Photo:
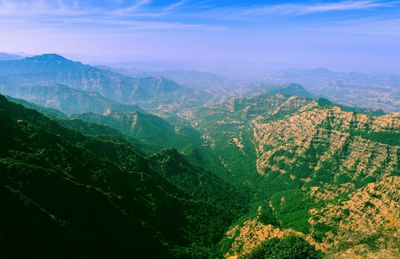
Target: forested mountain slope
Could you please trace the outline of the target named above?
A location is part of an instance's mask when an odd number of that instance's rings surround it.
[[[209,186],[214,190],[219,189],[221,184],[230,189],[229,184],[218,180],[218,185],[213,187],[217,178],[210,173],[187,164],[182,180],[176,182],[181,171],[176,171],[174,180],[170,180],[163,172],[157,173],[159,163],[152,165],[153,159],[148,160],[139,153],[129,143],[118,143],[85,136],[75,131],[67,129],[37,112],[9,102],[0,95],[1,144],[0,152],[1,182],[1,198],[4,205],[0,239],[6,249],[1,249],[2,256],[35,256],[44,257],[61,256],[115,257],[130,256],[166,258],[170,256],[199,257],[208,257],[217,251],[215,246],[226,228],[242,209],[241,203],[247,198],[237,190],[235,196],[230,198],[229,204],[238,204],[230,207],[225,207],[223,199],[211,202],[202,195],[180,187],[192,173],[195,178],[203,174],[201,183]],[[174,156],[167,158],[173,169],[175,163],[180,164],[183,158]],[[163,160],[163,154],[159,154],[159,159]],[[193,187],[201,182],[194,182]]]
[[[64,85],[56,84],[58,85],[46,86],[35,85],[29,86],[0,85],[0,92],[18,99],[23,99],[38,105],[59,110],[69,115],[73,114],[86,113],[90,112],[102,114],[103,113],[110,109],[122,112],[130,112],[141,111],[141,108],[137,105],[122,104],[107,98],[95,92],[90,92],[74,89]]]

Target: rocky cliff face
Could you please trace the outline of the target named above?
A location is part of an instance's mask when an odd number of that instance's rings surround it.
[[[258,207],[248,217],[234,225],[226,234],[226,257],[239,257],[248,255],[264,241],[276,237],[281,238],[291,235],[301,236],[318,249],[324,251],[327,255],[337,257],[348,255],[355,256],[377,256],[398,254],[398,218],[400,211],[398,204],[398,183],[400,152],[400,114],[396,113],[380,116],[374,116],[362,111],[356,112],[348,107],[337,106],[327,102],[277,93],[247,98],[233,99],[220,106],[207,107],[190,114],[194,126],[203,132],[203,136],[215,149],[227,168],[242,173],[247,181],[251,187],[262,194],[256,203]],[[218,149],[220,145],[231,151]],[[256,173],[261,177],[251,179]]]
[[[314,209],[310,211],[311,216],[309,221],[313,228],[319,225],[326,225],[333,230],[326,233],[322,240],[329,248],[328,252],[334,256],[353,256],[367,255],[372,258],[392,255],[394,257],[400,253],[400,223],[399,219],[400,215],[400,177],[394,176],[385,178],[379,182],[371,183],[349,194],[346,198],[340,199],[340,202],[330,203],[319,209]]]
[[[254,139],[257,144],[257,169],[262,175],[271,171],[282,173],[286,173],[301,160],[309,160],[304,181],[309,181],[313,180],[320,181],[319,177],[323,170],[331,171],[334,178],[328,180],[336,180],[341,175],[353,180],[361,180],[371,176],[384,176],[389,175],[398,169],[398,158],[399,146],[394,143],[387,143],[385,139],[385,133],[398,135],[400,118],[398,114],[394,114],[376,117],[344,111],[337,107],[321,109],[317,108],[306,110],[284,119],[265,123],[253,121],[254,128]],[[373,139],[374,134],[381,134],[383,139]]]
[[[233,227],[226,233],[226,237],[230,242],[230,247],[225,258],[239,258],[247,255],[254,249],[261,245],[266,239],[281,238],[292,235],[302,237],[319,250],[323,251],[328,258],[397,258],[400,251],[400,177],[392,176],[375,183],[371,183],[355,191],[351,188],[344,188],[340,190],[330,191],[331,195],[325,198],[330,201],[326,203],[315,203],[321,208],[310,208],[308,221],[312,227],[309,233],[303,233],[290,228],[284,229],[268,224],[263,223],[259,214],[255,217]],[[316,190],[311,188],[310,196],[316,199]],[[344,191],[347,195],[337,198]],[[317,192],[322,191],[318,188]]]

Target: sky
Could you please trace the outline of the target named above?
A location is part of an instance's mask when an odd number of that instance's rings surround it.
[[[400,67],[400,0],[284,1],[272,0],[268,1],[188,0],[168,0],[164,1],[150,0],[0,0],[0,52],[21,52],[31,54],[56,53],[104,62],[143,60],[150,60],[203,62],[226,62],[268,64],[287,64],[299,67],[326,67],[338,70],[371,70],[397,72]]]

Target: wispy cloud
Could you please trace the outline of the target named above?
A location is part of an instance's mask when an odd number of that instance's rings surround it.
[[[21,1],[4,0],[0,0],[0,16],[18,17],[23,16],[27,17],[44,15],[61,16],[65,16],[82,15],[95,12],[96,10],[95,8],[89,9],[84,8],[80,8],[80,7],[77,1],[73,1],[71,5],[67,6],[64,2],[60,1],[55,1],[51,2],[43,0]]]
[[[400,17],[396,18],[386,19],[382,19],[378,17],[370,18],[355,19],[348,21],[338,21],[328,27],[324,27],[323,29],[325,32],[342,33],[352,34],[357,33],[367,35],[389,35],[397,37],[400,43],[400,38],[398,38],[400,36]]]
[[[166,6],[163,10],[164,11],[171,11],[176,9],[180,7],[185,5],[188,2],[185,0],[181,0],[169,5],[170,6]]]
[[[127,15],[138,12],[142,6],[144,6],[151,3],[151,0],[138,0],[137,2],[130,6],[122,8],[116,9],[118,10],[114,10],[110,13],[114,14],[119,15]]]
[[[132,4],[126,5],[115,4],[110,6],[98,5],[95,4],[91,5],[84,5],[82,0],[67,1],[59,0],[0,0],[0,15],[5,16],[16,16],[27,15],[31,16],[38,15],[66,16],[85,15],[111,15],[120,16],[129,15],[135,13],[140,13],[142,7],[151,3],[151,0],[138,0]],[[116,3],[120,1],[115,1]]]
[[[153,0],[139,0],[135,1],[129,5],[126,4],[127,1],[109,1],[116,3],[113,5],[108,5],[94,4],[90,5],[84,4],[84,0],[75,0],[71,1],[59,0],[0,0],[0,15],[37,14],[69,15],[96,14],[118,15],[120,16],[152,12],[154,13],[177,10],[181,7],[188,7],[184,10],[190,10],[189,15],[208,11],[221,13],[227,11],[228,15],[233,13],[239,15],[301,15],[319,13],[369,9],[373,8],[390,7],[400,2],[398,1],[366,0],[360,0],[356,1],[352,0],[312,3],[297,3],[271,4],[259,5],[261,4],[247,4],[243,3],[218,5],[219,4],[212,4],[208,1],[200,1],[178,0],[174,3],[152,6]]]
[[[82,6],[78,0],[65,2],[60,0],[56,1],[42,0],[22,0],[18,1],[10,0],[0,0],[0,20],[3,24],[22,25],[26,24],[30,27],[45,27],[50,25],[52,27],[59,25],[64,26],[72,26],[76,29],[80,30],[89,25],[91,30],[100,29],[107,29],[111,26],[115,29],[138,30],[182,30],[189,29],[193,30],[218,29],[218,26],[207,26],[202,24],[181,22],[182,21],[165,21],[161,19],[155,19],[163,14],[163,12],[156,12],[141,10],[145,6],[151,4],[152,0],[138,0],[134,3],[128,6],[114,6],[106,8],[103,6]],[[183,2],[178,2],[167,7],[169,11],[173,10],[184,4]]]
[[[6,17],[10,23],[20,20],[29,23],[35,23],[39,26],[49,24],[67,24],[78,27],[84,25],[102,25],[139,28],[147,28],[151,30],[162,29],[181,29],[185,28],[192,29],[218,29],[231,26],[227,21],[243,22],[243,21],[261,24],[265,21],[272,21],[277,17],[295,17],[310,16],[316,14],[338,12],[355,11],[393,7],[400,2],[392,0],[347,0],[326,2],[290,3],[261,5],[257,2],[239,2],[235,4],[221,4],[206,0],[202,1],[182,0],[162,5],[154,0],[146,0],[126,1],[122,0],[106,1],[66,0],[0,0],[0,18],[7,23]],[[101,4],[107,1],[107,5]],[[139,26],[140,22],[144,26]]]
[[[287,4],[267,5],[262,7],[256,8],[250,8],[241,13],[244,14],[251,15],[263,15],[267,14],[269,15],[273,14],[278,15],[304,15],[318,13],[361,10],[383,7],[388,7],[392,6],[395,2],[382,1],[366,0],[362,1],[345,1],[326,3],[292,4],[291,3]]]

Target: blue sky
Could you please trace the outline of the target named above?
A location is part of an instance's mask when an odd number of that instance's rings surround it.
[[[365,68],[393,71],[400,67],[400,1],[361,0],[357,1],[245,1],[171,0],[165,1],[145,0],[0,0],[0,51],[13,52],[23,52],[35,54],[47,52],[81,55],[88,57],[98,56],[107,61],[117,60],[139,59],[221,61],[241,60],[255,62],[273,62],[312,66],[321,66],[359,70]]]

